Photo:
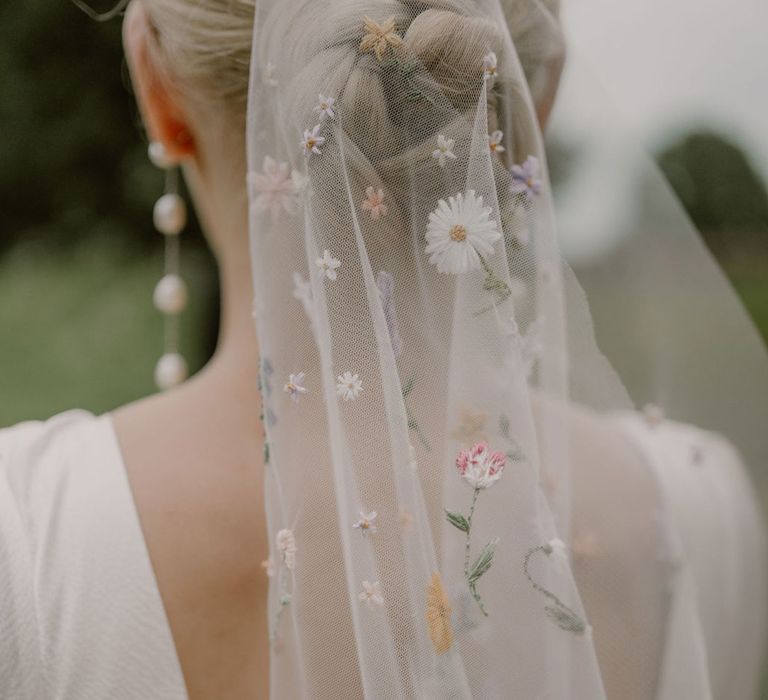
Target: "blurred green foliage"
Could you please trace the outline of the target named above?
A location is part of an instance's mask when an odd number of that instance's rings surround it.
[[[697,130],[688,133],[661,151],[657,161],[668,180],[711,249],[721,259],[762,253],[764,263],[768,248],[768,189],[742,149],[722,136],[709,130]]]

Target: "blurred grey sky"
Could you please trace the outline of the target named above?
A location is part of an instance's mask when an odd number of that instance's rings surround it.
[[[578,177],[571,178],[557,200],[561,245],[572,263],[588,263],[608,252],[622,238],[636,206],[637,182],[659,179],[660,174],[648,155],[688,130],[713,128],[741,146],[764,177],[768,178],[768,0],[563,0],[564,18],[569,44],[569,57],[550,131],[557,140],[579,145]]]
[[[764,175],[768,178],[768,0],[563,0],[564,18],[573,48],[587,57],[628,124],[649,145],[655,145],[667,129],[690,123],[719,127],[741,142]]]

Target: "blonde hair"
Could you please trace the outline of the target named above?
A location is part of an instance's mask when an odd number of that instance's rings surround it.
[[[188,99],[199,101],[236,118],[244,119],[247,98],[256,0],[137,0],[145,5],[155,31],[157,61]],[[498,30],[490,22],[477,18],[478,10],[474,0],[422,0],[418,3],[394,0],[338,0],[332,7],[337,24],[338,45],[346,44],[355,49],[359,41],[361,16],[396,17],[399,29],[407,28],[409,47],[433,70],[437,82],[448,93],[460,94],[461,85],[452,83],[458,72],[446,73],[441,67],[449,66],[476,74],[477,41],[486,44],[500,41]],[[542,68],[563,50],[556,26],[560,0],[500,0],[509,30],[529,82],[535,89]],[[307,41],[312,30],[311,24],[296,17],[290,2],[276,4],[276,12],[285,18],[280,24],[287,34],[277,36],[288,52],[293,41]],[[369,106],[371,100],[359,95]],[[360,90],[370,86],[361,84]]]

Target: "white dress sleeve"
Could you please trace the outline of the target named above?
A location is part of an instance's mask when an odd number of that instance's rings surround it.
[[[118,446],[109,416],[95,417],[83,411],[70,411],[45,422],[28,422],[0,431],[0,697],[24,700],[187,700],[183,677]]]
[[[664,538],[659,555],[670,562],[668,618],[656,700],[754,700],[758,695],[758,684],[764,656],[766,625],[766,559],[764,526],[746,468],[737,452],[722,436],[668,420],[652,426],[635,414],[618,417],[620,428],[645,458],[656,477],[661,498],[659,517]]]

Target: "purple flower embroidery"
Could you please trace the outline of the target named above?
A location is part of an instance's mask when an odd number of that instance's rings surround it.
[[[540,172],[540,164],[538,159],[534,156],[529,156],[522,165],[513,165],[511,169],[512,180],[509,189],[512,194],[521,194],[529,198],[535,197],[541,192],[542,182],[539,176]]]
[[[385,318],[389,332],[390,338],[392,344],[394,357],[397,358],[402,354],[402,342],[399,334],[399,330],[394,299],[394,291],[395,281],[393,275],[386,271],[380,271],[377,276],[376,284],[379,292]]]

